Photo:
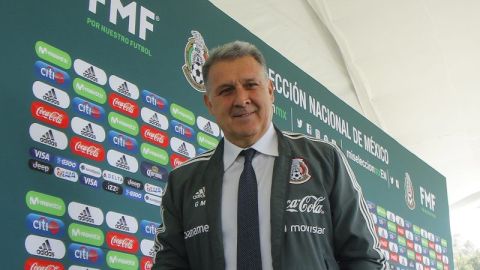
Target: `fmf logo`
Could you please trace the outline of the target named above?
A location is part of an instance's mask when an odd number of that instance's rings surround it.
[[[139,6],[140,10],[139,17],[137,21],[137,11],[138,7],[136,2],[131,2],[124,6],[120,0],[111,0],[108,15],[109,13],[109,21],[116,26],[118,14],[123,19],[128,19],[128,32],[135,35],[138,28],[138,37],[146,41],[147,30],[154,32],[154,26],[151,21],[152,20],[158,21],[160,20],[159,16],[154,13],[150,10],[142,6]],[[89,11],[97,15],[97,4],[100,3],[106,6],[106,0],[89,0]],[[106,14],[108,12],[102,11]],[[139,25],[137,28],[137,22]]]
[[[74,262],[83,263],[91,265],[101,265],[103,262],[104,255],[103,251],[99,248],[92,247],[73,243],[69,245],[68,251],[70,259],[74,261]]]
[[[420,186],[420,194],[421,204],[426,207],[430,209],[431,211],[435,211],[435,201],[436,197],[435,194],[428,191],[424,187]]]
[[[35,65],[35,69],[37,74],[40,78],[46,79],[48,82],[53,83],[57,85],[62,86],[70,85],[70,76],[65,72],[55,67],[49,65],[44,62],[40,61],[36,61]]]
[[[62,237],[65,231],[65,226],[62,220],[57,219],[36,214],[30,213],[26,219],[27,225],[30,229],[31,232],[40,235],[52,237]]]

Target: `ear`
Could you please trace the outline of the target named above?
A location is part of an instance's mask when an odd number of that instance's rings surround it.
[[[204,94],[203,96],[204,104],[208,110],[211,115],[212,113],[212,104],[208,96],[208,94]]]
[[[275,98],[273,83],[272,81],[268,79],[268,90],[271,100],[272,104],[274,102]]]

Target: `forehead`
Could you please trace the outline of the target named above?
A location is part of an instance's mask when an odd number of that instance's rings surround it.
[[[229,81],[241,80],[250,79],[255,79],[263,75],[263,68],[253,57],[249,56],[245,56],[239,58],[224,60],[219,61],[212,65],[209,72],[208,77],[208,81],[212,83],[212,85]]]

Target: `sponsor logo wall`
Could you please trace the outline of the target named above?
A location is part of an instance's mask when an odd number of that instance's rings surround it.
[[[15,181],[15,189],[7,192],[16,207],[6,207],[7,225],[14,224],[4,231],[5,242],[11,244],[0,257],[8,269],[94,270],[99,269],[151,269],[155,232],[162,224],[159,207],[169,173],[188,159],[215,148],[224,135],[202,104],[202,96],[205,91],[201,67],[208,57],[208,47],[236,39],[252,41],[264,52],[269,64],[268,75],[275,85],[274,123],[283,130],[299,132],[336,143],[346,155],[368,200],[382,249],[390,261],[390,269],[453,269],[450,234],[448,224],[448,208],[444,178],[333,96],[323,87],[208,2],[190,0],[181,4],[174,1],[101,1],[89,0],[70,2],[54,1],[48,5],[40,2],[8,6],[0,11],[11,29],[27,29],[10,33],[1,46],[8,45],[5,63],[11,65],[4,88],[5,131],[2,135],[6,155],[5,184]],[[316,166],[301,157],[295,157],[290,184],[300,185],[315,178],[306,166]],[[320,205],[325,197],[313,193],[307,202]],[[201,189],[195,196],[201,203],[205,198],[205,190]],[[186,7],[197,11],[193,14],[184,13]],[[322,215],[322,208],[315,208],[315,214]],[[291,206],[288,211],[295,212],[300,210]]]

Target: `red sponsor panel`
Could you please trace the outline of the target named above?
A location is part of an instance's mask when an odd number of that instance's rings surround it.
[[[169,141],[167,133],[146,125],[142,125],[141,128],[141,134],[143,139],[153,144],[163,147],[167,147],[168,145],[168,141]]]
[[[432,269],[428,266],[426,266],[425,265],[424,270],[430,270]]]
[[[391,252],[390,253],[390,260],[398,263],[399,261],[399,255],[397,253]]]
[[[115,232],[109,231],[106,235],[107,243],[108,247],[115,250],[132,253],[136,253],[139,249],[139,245],[138,241],[134,236]]]
[[[188,160],[188,158],[181,156],[177,154],[173,153],[170,157],[170,161],[172,168],[175,168],[182,164]]]
[[[429,241],[428,244],[429,248],[435,250],[435,246],[434,242]]]
[[[39,101],[34,101],[31,105],[31,112],[33,117],[45,123],[53,125],[60,128],[67,128],[69,123],[69,119],[67,113],[59,109]]]
[[[407,240],[407,247],[412,250],[414,250],[414,242],[410,240]]]
[[[115,110],[128,115],[129,116],[134,118],[138,117],[139,113],[139,106],[134,102],[133,101],[122,96],[114,93],[109,94],[109,103],[111,107]]]
[[[436,259],[439,261],[442,261],[442,255],[437,253],[436,255]]]
[[[145,256],[141,258],[140,266],[140,270],[151,270],[153,265],[153,259],[149,257],[145,257]]]
[[[397,231],[399,235],[404,236],[405,234],[405,228],[401,227],[397,227]]]
[[[446,265],[446,267],[445,265],[443,269],[445,270],[449,270],[449,266]]]
[[[380,244],[381,248],[386,249],[388,249],[389,244],[388,240],[384,239],[385,238],[380,238]]]
[[[415,253],[415,255],[416,261],[421,262],[422,262],[422,255],[418,253]]]
[[[105,156],[105,151],[102,145],[94,143],[85,139],[78,137],[72,137],[70,141],[70,148],[73,153],[86,158],[99,162],[104,160]]]
[[[35,258],[30,258],[28,259],[27,259],[24,266],[24,270],[64,270],[64,266],[59,262],[41,259]]]

